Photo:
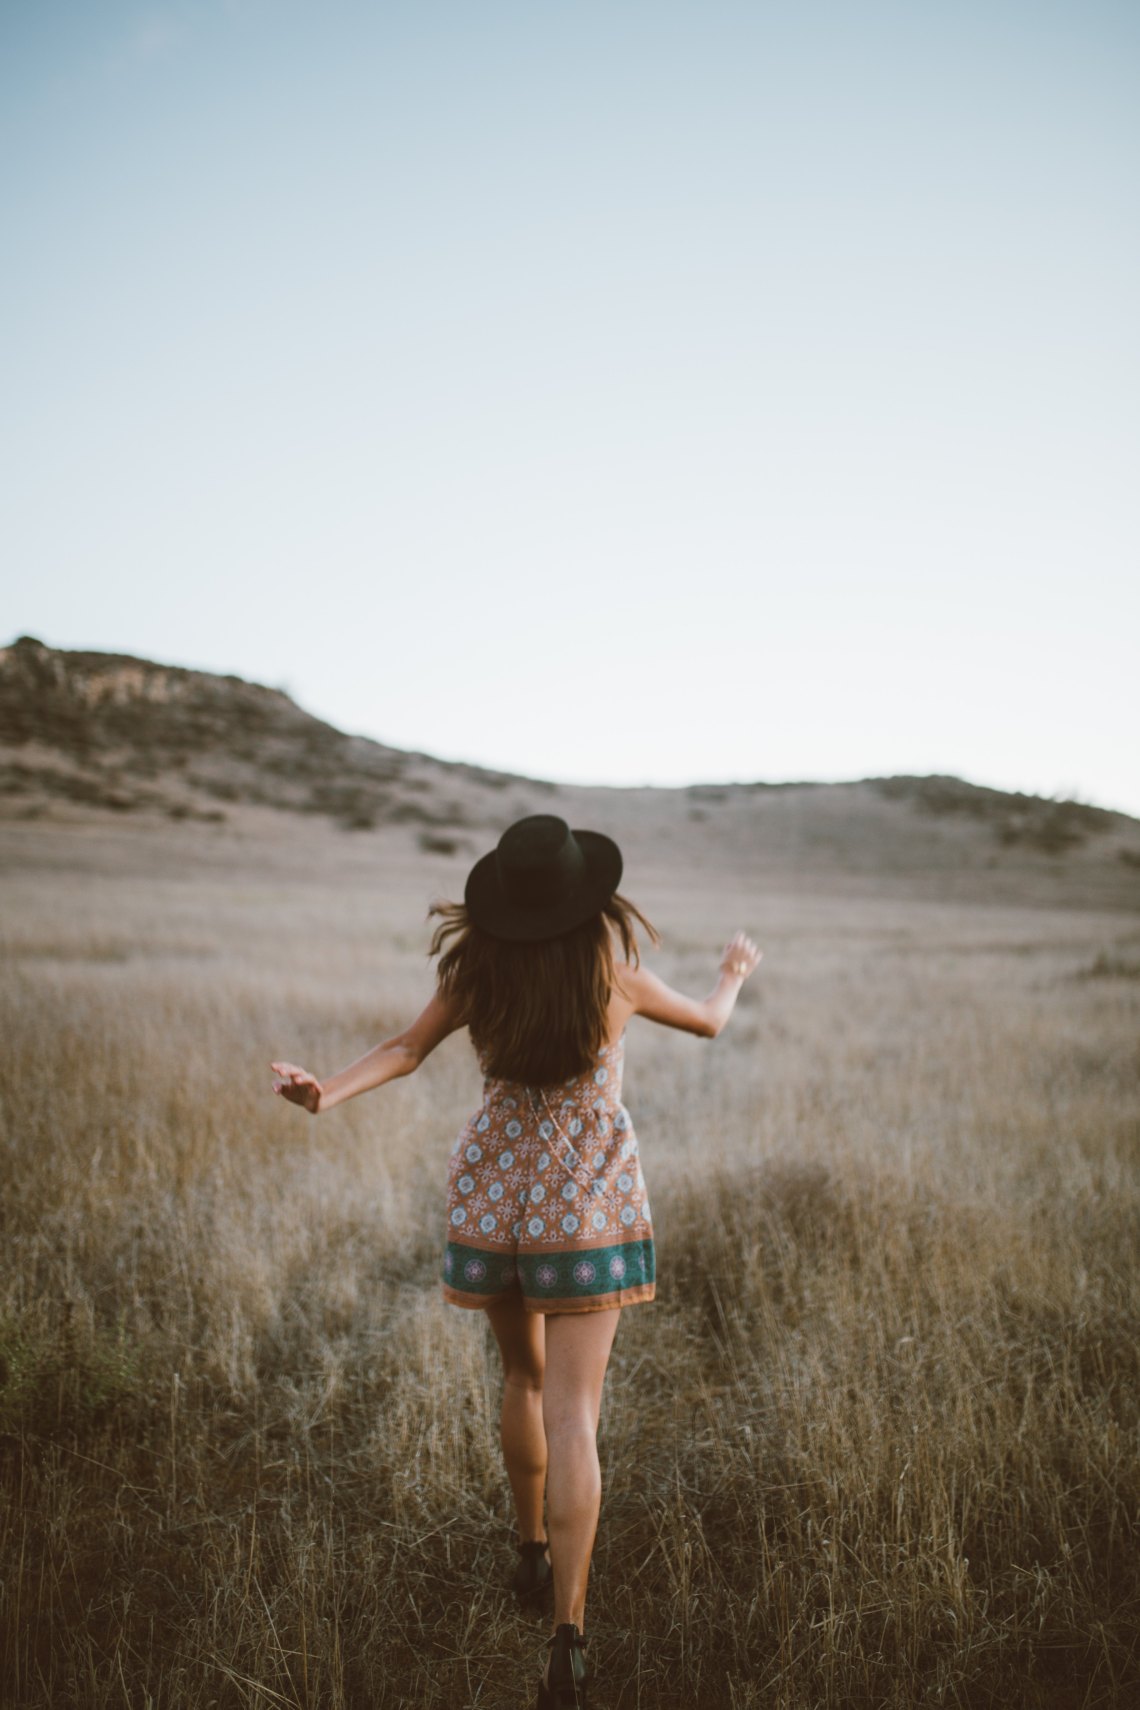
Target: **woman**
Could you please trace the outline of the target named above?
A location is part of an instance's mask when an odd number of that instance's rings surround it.
[[[634,1015],[707,1037],[719,1034],[761,952],[740,932],[725,947],[716,986],[705,1000],[689,999],[640,966],[634,922],[659,943],[652,925],[617,892],[623,861],[616,843],[601,833],[571,829],[557,816],[537,814],[514,823],[468,875],[464,905],[442,904],[430,953],[440,956],[435,994],[416,1022],[322,1084],[296,1064],[274,1063],[276,1092],[315,1114],[417,1068],[446,1035],[466,1024],[485,1076],[483,1101],[456,1141],[449,1173],[443,1291],[449,1303],[486,1311],[505,1370],[500,1439],[517,1513],[520,1557],[511,1587],[527,1599],[554,1585],[554,1635],[538,1707],[585,1706],[584,1604],[601,1491],[596,1440],[603,1380],[621,1308],[655,1296],[655,1258],[650,1211],[633,1128],[620,1097],[625,1029]]]

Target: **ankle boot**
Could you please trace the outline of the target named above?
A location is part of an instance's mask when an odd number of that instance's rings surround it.
[[[544,1540],[528,1540],[517,1545],[520,1560],[510,1581],[510,1588],[523,1602],[536,1603],[540,1601],[553,1582],[552,1566],[547,1558],[548,1543]]]
[[[587,1710],[587,1696],[588,1674],[582,1651],[586,1642],[574,1623],[563,1623],[557,1627],[554,1637],[549,1642],[551,1650],[548,1679],[540,1683],[536,1710]]]

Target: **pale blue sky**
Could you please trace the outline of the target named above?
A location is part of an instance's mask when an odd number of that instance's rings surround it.
[[[7,0],[0,6],[2,633],[135,653],[287,685],[310,711],[398,745],[571,781],[664,782],[947,771],[1008,788],[1068,792],[1140,813],[1136,750],[1140,429],[1140,7],[1097,0],[599,4],[192,0],[149,6],[82,0]]]

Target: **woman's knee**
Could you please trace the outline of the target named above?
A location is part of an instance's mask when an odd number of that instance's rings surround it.
[[[544,1380],[543,1365],[528,1361],[504,1366],[504,1383],[511,1389],[541,1396],[543,1392]]]
[[[543,1422],[548,1444],[563,1447],[574,1447],[586,1444],[596,1447],[597,1424],[589,1407],[579,1399],[563,1404],[556,1402],[548,1395],[544,1395],[543,1408]]]

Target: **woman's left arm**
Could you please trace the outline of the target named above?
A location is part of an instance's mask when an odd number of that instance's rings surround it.
[[[452,1002],[437,991],[425,1008],[412,1024],[401,1033],[378,1044],[362,1057],[323,1082],[298,1065],[286,1062],[273,1062],[271,1066],[275,1073],[274,1092],[314,1114],[322,1113],[347,1100],[396,1078],[412,1073],[445,1037],[463,1024]]]

